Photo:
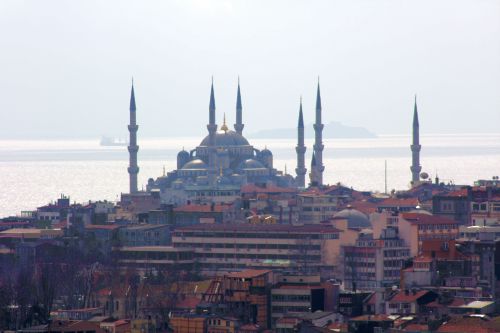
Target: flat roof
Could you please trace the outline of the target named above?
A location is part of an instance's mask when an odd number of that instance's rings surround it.
[[[132,252],[130,251],[139,252],[177,252],[190,251],[194,251],[190,248],[184,247],[185,248],[180,247],[166,246],[126,246],[118,249],[118,251],[123,252]]]
[[[260,276],[268,273],[272,271],[270,270],[266,270],[248,269],[250,270],[245,270],[243,271],[230,273],[226,275],[227,277],[234,278],[252,278]]]
[[[267,224],[227,223],[225,224],[200,224],[181,227],[175,229],[175,231],[211,231],[234,232],[251,232],[274,233],[337,233],[342,231],[330,225],[312,224],[297,225],[281,224]]]
[[[469,303],[457,307],[460,308],[479,309],[492,305],[496,302],[492,301],[473,301]]]

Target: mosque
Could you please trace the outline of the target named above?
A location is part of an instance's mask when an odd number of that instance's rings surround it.
[[[214,87],[212,80],[209,105],[209,121],[207,126],[208,134],[197,147],[188,151],[184,149],[177,154],[177,168],[155,179],[149,178],[146,192],[159,191],[162,203],[183,204],[189,201],[195,203],[213,203],[232,202],[240,196],[241,186],[249,183],[301,189],[306,187],[305,176],[307,172],[305,165],[304,125],[301,99],[300,103],[297,130],[296,160],[295,177],[274,168],[272,152],[268,148],[259,149],[251,145],[243,135],[243,112],[240,85],[238,80],[236,103],[236,121],[233,131],[229,129],[224,116],[222,125],[218,127],[216,120],[216,111]],[[323,151],[324,147],[322,136],[323,129],[320,87],[318,81],[314,127],[315,136],[308,185],[321,187],[323,183]],[[139,169],[137,162],[137,153],[139,149],[137,141],[136,107],[134,89],[132,84],[130,104],[130,125],[128,126],[130,137],[128,149],[129,159],[130,194],[138,193],[137,184],[137,176]],[[415,99],[412,151],[412,185],[419,184],[420,160],[420,152],[418,116]]]
[[[159,191],[163,202],[177,204],[182,204],[188,201],[195,202],[230,202],[239,197],[241,186],[249,183],[256,184],[263,184],[293,188],[304,188],[306,169],[304,165],[305,155],[302,101],[300,105],[298,128],[297,160],[296,177],[274,168],[272,152],[268,148],[259,149],[250,144],[243,134],[243,111],[240,85],[238,81],[236,101],[236,122],[233,130],[229,129],[224,116],[222,125],[219,127],[216,122],[216,107],[213,81],[212,80],[209,105],[209,121],[207,126],[208,134],[195,149],[180,151],[177,155],[177,168],[155,179],[149,178],[147,185],[147,191]],[[135,94],[132,86],[130,109],[130,144],[129,148],[130,158],[129,172],[131,188],[130,193],[137,192],[137,153],[138,149],[136,136],[137,128],[135,121]],[[324,169],[321,158],[323,149],[321,132],[316,135],[317,142],[311,166],[311,184],[322,185],[322,174]],[[322,132],[319,86],[318,93],[319,109],[316,113],[318,118],[315,130]]]

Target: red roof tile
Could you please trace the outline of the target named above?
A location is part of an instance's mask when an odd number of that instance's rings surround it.
[[[428,325],[422,324],[410,323],[402,330],[405,332],[421,332],[428,331]]]
[[[457,222],[451,219],[444,217],[425,214],[415,213],[403,213],[402,216],[403,218],[411,223],[422,224],[457,224]]]
[[[430,292],[426,290],[419,290],[421,291],[417,291],[415,294],[409,290],[408,295],[405,291],[401,291],[396,294],[392,299],[388,302],[392,304],[397,303],[408,303],[417,301],[420,298]]]
[[[418,198],[401,198],[403,199],[395,198],[388,198],[381,201],[383,202],[378,203],[378,206],[381,207],[387,206],[394,207],[402,207],[400,206],[409,207],[407,206],[416,207],[419,203],[419,202]]]
[[[181,300],[176,303],[176,308],[181,309],[195,309],[196,307],[201,301],[199,298],[193,296],[189,296]]]
[[[442,325],[438,328],[437,332],[444,333],[453,333],[462,332],[467,333],[471,332],[478,333],[488,333],[499,332],[497,325],[493,322],[487,319],[480,318],[474,317],[453,317],[447,322]]]

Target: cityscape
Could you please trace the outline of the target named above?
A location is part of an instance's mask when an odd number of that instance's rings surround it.
[[[439,102],[427,87],[394,99],[406,99],[397,115],[379,110],[378,120],[360,111],[355,122],[335,102],[329,64],[319,73],[306,70],[308,79],[299,85],[308,93],[291,96],[256,115],[255,106],[286,84],[266,81],[253,85],[257,72],[234,76],[230,93],[225,71],[220,80],[216,69],[236,65],[226,58],[216,64],[201,61],[192,86],[206,85],[204,94],[193,88],[185,109],[177,109],[175,92],[167,92],[169,119],[151,112],[151,91],[156,92],[149,72],[138,68],[120,87],[119,117],[106,115],[104,106],[91,125],[74,115],[65,125],[69,134],[58,128],[57,110],[46,112],[54,127],[46,126],[34,116],[25,119],[26,127],[9,124],[0,142],[0,249],[0,332],[43,333],[290,333],[333,332],[356,333],[439,332],[460,333],[500,332],[500,148],[498,88],[490,97],[491,111],[472,110],[468,118],[457,111],[456,117],[441,118]],[[150,20],[167,17],[177,22],[166,25],[182,34],[186,44],[197,40],[183,29],[182,19],[191,19],[189,32],[211,35],[193,19],[199,13],[230,22],[235,18],[262,17],[261,26],[271,29],[306,11],[342,10],[356,17],[368,3],[359,1],[355,11],[342,1],[301,3],[278,1],[268,6],[262,2],[249,3],[234,0],[159,4],[123,4],[130,14],[117,13],[110,21],[147,10]],[[494,1],[485,1],[482,7],[466,0],[457,7],[468,20],[483,20],[492,35],[500,36],[500,10],[495,15],[485,9],[500,8]],[[43,9],[34,4],[6,2],[5,9],[14,18],[50,10],[61,3],[50,0]],[[430,3],[409,1],[398,8],[393,2],[378,0],[373,2],[399,15],[416,6],[421,10],[432,8]],[[75,1],[76,21],[111,9]],[[450,135],[446,128],[461,127],[459,120],[483,117],[483,130],[470,120],[470,131],[458,129]],[[153,33],[149,21],[137,13],[139,34]],[[70,73],[64,81],[47,81],[55,90],[73,82]],[[274,20],[260,12],[265,8],[271,13],[283,9],[291,10]],[[88,90],[73,92],[75,103],[89,99]],[[35,128],[38,121],[46,132],[23,134],[25,128]],[[66,72],[81,71],[75,64],[60,62]],[[184,80],[172,78],[168,88],[183,88]],[[106,65],[111,72],[121,66],[118,56]],[[91,97],[95,106],[107,99],[102,94]],[[155,44],[141,35],[146,51]],[[155,128],[159,123],[166,135],[158,138]],[[100,138],[93,132],[95,128],[108,130]],[[290,38],[289,32],[280,31],[278,40]],[[438,9],[433,19],[449,18]],[[393,86],[411,86],[412,82],[402,80]],[[235,26],[236,33],[249,33],[242,26]],[[264,66],[263,57],[250,57]],[[493,69],[500,73],[499,56]],[[381,91],[388,88],[381,84],[372,88]],[[113,54],[117,51],[107,45],[104,49]],[[322,27],[331,27],[332,22],[321,22]],[[368,13],[383,15],[372,7]],[[421,28],[419,19],[410,24]],[[269,59],[276,57],[270,47]],[[73,29],[68,21],[61,26]],[[10,127],[20,127],[9,135]],[[500,55],[500,44],[493,49]],[[15,100],[15,93],[4,98]],[[214,73],[205,75],[212,65]],[[253,43],[248,34],[243,40]]]

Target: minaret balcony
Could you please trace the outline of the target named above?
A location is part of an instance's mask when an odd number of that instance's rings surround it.
[[[324,124],[315,124],[317,123],[313,124],[313,127],[315,131],[322,131],[324,127]]]
[[[139,146],[135,145],[137,146],[128,146],[128,149],[129,153],[137,153],[139,149]]]
[[[128,173],[131,174],[137,174],[139,171],[139,167],[135,166],[132,166],[128,167]]]

